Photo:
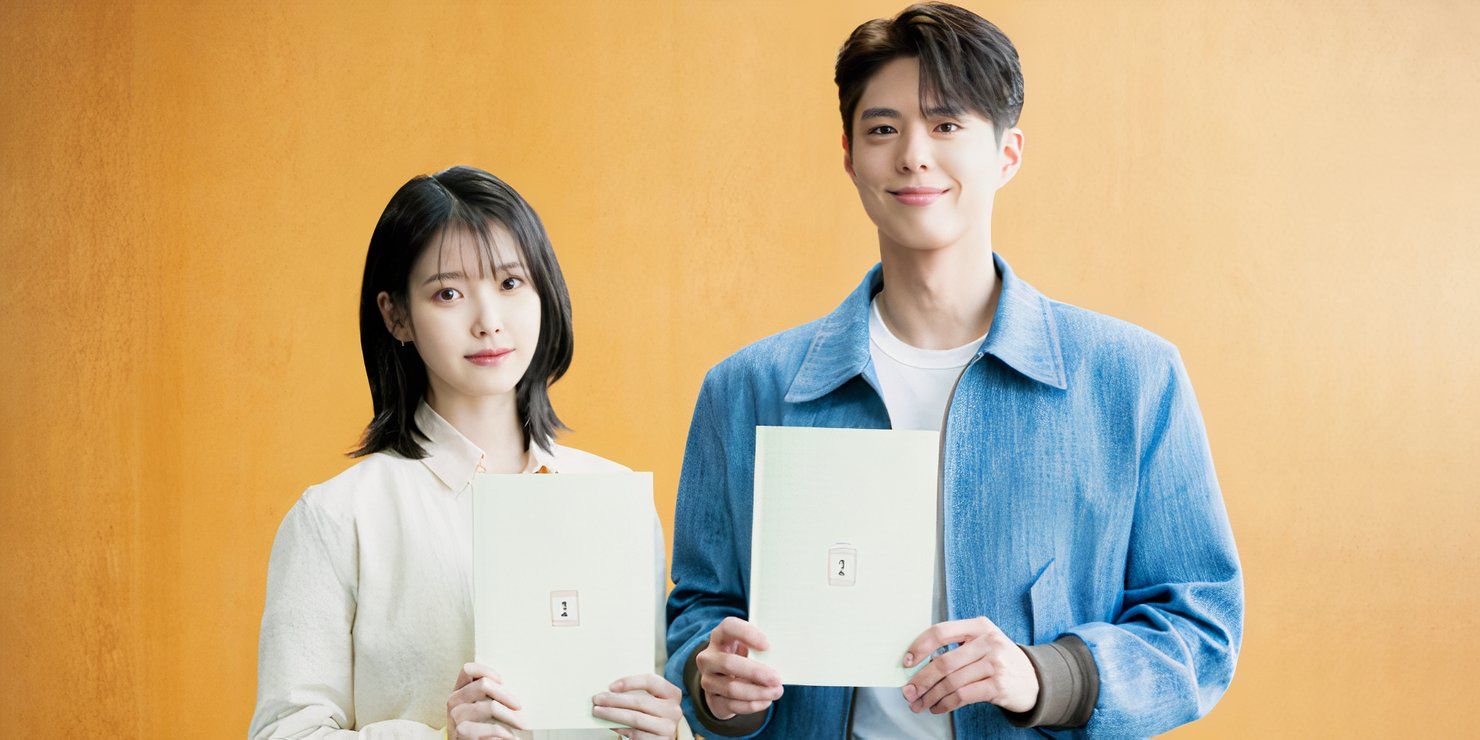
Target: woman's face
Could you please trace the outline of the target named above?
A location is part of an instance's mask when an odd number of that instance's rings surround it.
[[[434,238],[411,267],[405,311],[387,314],[392,301],[384,291],[377,297],[392,333],[398,340],[413,342],[428,372],[429,389],[434,397],[475,399],[512,393],[529,366],[538,343],[541,323],[540,298],[529,279],[514,238],[504,226],[489,224],[494,265],[490,266],[475,234],[463,227],[453,227]],[[391,316],[400,317],[399,326]]]

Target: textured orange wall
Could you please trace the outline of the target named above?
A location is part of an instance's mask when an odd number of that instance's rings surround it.
[[[555,396],[575,444],[656,473],[658,504],[669,525],[686,424],[703,370],[746,342],[829,311],[875,258],[874,234],[841,170],[831,59],[855,23],[897,11],[902,2],[773,3],[287,4],[48,3],[7,2],[0,29],[0,286],[0,471],[3,543],[0,547],[0,736],[94,730],[130,737],[241,737],[253,706],[257,633],[269,546],[279,519],[304,487],[338,472],[369,411],[355,332],[356,291],[365,247],[379,209],[408,176],[460,162],[484,166],[515,184],[545,217],[572,285],[579,341],[576,365]],[[1025,169],[999,197],[995,243],[1018,271],[1052,296],[1141,323],[1180,345],[1199,393],[1248,582],[1247,641],[1235,683],[1220,706],[1184,735],[1463,733],[1469,729],[1480,617],[1477,494],[1480,451],[1480,250],[1477,6],[1464,3],[978,2],[1019,44],[1027,74]]]

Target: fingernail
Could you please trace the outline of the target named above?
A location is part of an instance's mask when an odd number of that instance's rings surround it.
[[[609,690],[616,692],[617,691],[621,691],[622,682],[620,680],[615,682],[614,682],[609,686]]]
[[[907,701],[913,702],[917,697],[917,688],[912,684],[907,684],[903,690],[904,695]]]
[[[906,653],[904,660],[904,667],[910,667],[914,660],[914,656],[910,653]]]

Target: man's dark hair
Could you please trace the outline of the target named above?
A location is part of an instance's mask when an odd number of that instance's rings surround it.
[[[488,172],[460,165],[429,176],[417,176],[398,189],[384,210],[370,240],[363,277],[360,304],[360,334],[362,353],[372,397],[374,417],[364,432],[360,447],[348,454],[357,457],[388,450],[416,460],[427,454],[415,437],[427,438],[416,426],[413,416],[427,388],[426,368],[415,346],[402,346],[387,329],[377,303],[378,293],[386,291],[400,312],[411,310],[408,291],[412,264],[435,242],[440,253],[448,230],[465,229],[479,240],[488,270],[498,263],[494,256],[492,231],[499,225],[508,230],[520,250],[525,273],[540,298],[541,321],[538,342],[529,366],[516,386],[516,399],[526,446],[538,445],[549,452],[555,432],[566,428],[555,415],[547,389],[569,369],[573,354],[573,329],[568,290],[544,226],[529,204],[511,187]]]
[[[845,134],[853,141],[850,123],[866,85],[882,66],[897,58],[916,58],[920,62],[920,110],[942,107],[948,110],[974,110],[992,121],[998,139],[1018,121],[1024,99],[1024,83],[1017,50],[1005,34],[993,24],[970,11],[953,5],[935,2],[912,5],[891,19],[874,19],[858,26],[839,50],[835,73]]]

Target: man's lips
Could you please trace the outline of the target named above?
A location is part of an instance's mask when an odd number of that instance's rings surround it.
[[[912,186],[888,191],[894,198],[905,205],[918,206],[928,205],[945,193],[949,189],[921,186]]]

